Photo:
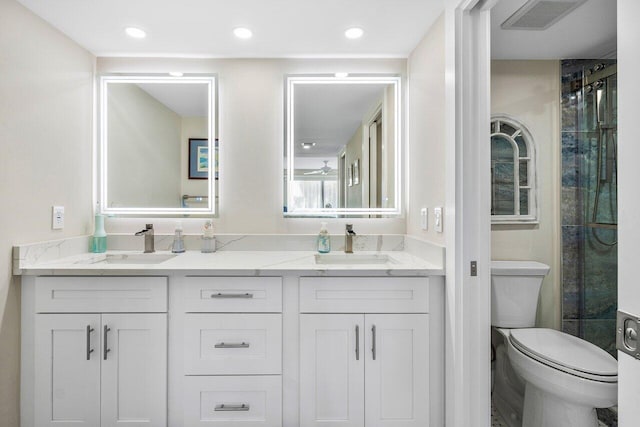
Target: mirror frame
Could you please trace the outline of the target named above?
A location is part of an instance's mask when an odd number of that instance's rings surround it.
[[[159,75],[144,75],[126,74],[108,75],[100,75],[98,142],[98,158],[96,162],[97,170],[97,185],[99,206],[98,211],[106,215],[121,216],[164,216],[203,215],[210,216],[216,214],[216,187],[214,179],[215,163],[211,163],[214,157],[210,157],[210,164],[208,175],[208,202],[207,207],[199,208],[184,208],[140,207],[130,208],[126,207],[110,208],[107,203],[108,199],[108,136],[107,127],[108,113],[107,109],[108,101],[108,95],[107,88],[109,84],[128,83],[200,84],[206,84],[208,96],[208,145],[209,153],[214,153],[216,129],[216,88],[217,79],[215,75],[197,75],[177,77],[172,77],[165,74]]]
[[[384,217],[402,215],[401,202],[402,175],[401,171],[402,159],[402,107],[401,76],[396,74],[390,75],[350,75],[346,77],[337,77],[333,75],[286,75],[285,98],[285,135],[286,157],[286,169],[285,174],[287,211],[283,213],[285,217],[337,217],[374,215]],[[296,86],[311,84],[390,84],[394,86],[395,106],[395,139],[394,146],[395,152],[394,173],[395,177],[394,198],[393,208],[312,208],[289,210],[289,206],[293,206],[291,198],[294,178],[295,146],[295,123],[294,98]]]

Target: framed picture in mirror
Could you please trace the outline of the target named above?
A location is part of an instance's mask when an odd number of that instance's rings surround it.
[[[208,139],[193,138],[189,138],[189,179],[207,179],[209,170],[209,154]]]

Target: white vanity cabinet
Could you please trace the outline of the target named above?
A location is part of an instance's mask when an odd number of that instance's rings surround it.
[[[323,426],[366,427],[430,427],[430,320],[427,311],[429,304],[428,278],[300,278],[300,285],[300,369],[300,424],[306,427]]]
[[[23,310],[31,305],[32,311],[23,312],[23,324],[32,339],[23,339],[23,356],[22,427],[63,426],[113,427],[130,425],[156,427],[167,426],[167,279],[163,277],[29,277],[23,285]],[[83,298],[90,300],[82,307]]]
[[[76,272],[72,269],[40,275],[24,274],[22,280],[21,427],[123,427],[128,426],[170,427],[442,427],[444,423],[444,278],[440,276],[408,276],[406,271],[368,270],[321,271],[232,269],[216,274],[216,269],[166,270],[155,271],[141,267],[113,270],[97,267]]]

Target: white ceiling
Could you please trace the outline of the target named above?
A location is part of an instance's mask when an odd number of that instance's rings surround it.
[[[154,83],[142,83],[137,85],[151,96],[182,117],[208,117],[208,88],[206,84],[176,84]]]
[[[259,57],[407,57],[444,9],[445,0],[108,0],[17,0],[97,56]],[[139,41],[125,35],[124,28],[129,26],[139,27],[148,32],[148,37]],[[363,27],[365,34],[360,40],[349,40],[344,37],[344,30],[353,26]],[[246,41],[238,39],[231,32],[238,26],[251,28],[254,37]]]
[[[611,58],[615,57],[617,24],[616,17],[616,0],[589,0],[546,30],[542,31],[512,30],[504,30],[500,28],[501,24],[523,5],[528,0],[501,0],[492,11],[492,47],[492,59],[562,59]]]
[[[97,56],[240,57],[407,57],[443,10],[445,0],[111,0],[17,0]],[[589,0],[545,31],[502,30],[499,26],[528,0],[500,0],[492,12],[492,55],[494,59],[545,59],[610,57],[616,46],[616,0]],[[137,26],[147,31],[148,37],[140,41],[124,35],[124,27]],[[360,40],[347,40],[343,31],[350,26],[361,26],[366,33]],[[232,35],[232,30],[240,26],[249,27],[255,35],[250,40],[241,40]]]
[[[382,97],[386,85],[382,84],[320,85],[296,85],[294,100],[295,108],[295,125],[294,130],[295,156],[321,157],[325,155],[325,160],[336,157],[341,149],[347,144],[361,124],[365,114],[375,108],[376,104]],[[301,148],[300,142],[316,142],[315,146],[308,150]]]

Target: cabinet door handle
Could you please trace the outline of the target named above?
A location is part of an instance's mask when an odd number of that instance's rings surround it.
[[[107,353],[111,351],[108,347],[108,333],[111,329],[106,325],[104,325],[103,332],[103,339],[104,343],[103,354],[103,359],[107,361]]]
[[[372,325],[372,356],[373,360],[376,360],[376,326],[374,325]]]
[[[91,334],[94,330],[90,325],[86,325],[86,360],[90,360],[91,355],[94,351],[95,350],[91,348]]]
[[[224,299],[227,298],[242,298],[249,299],[253,298],[253,293],[223,293],[219,292],[217,293],[211,294],[210,298]]]
[[[356,325],[355,328],[356,341],[355,352],[356,356],[356,360],[359,360],[360,355],[359,340],[359,325]]]
[[[215,411],[249,411],[250,409],[250,405],[248,404],[220,404],[215,406]]]
[[[214,348],[249,348],[250,344],[245,342],[237,343],[228,343],[222,342],[217,344],[216,345],[215,343]]]

